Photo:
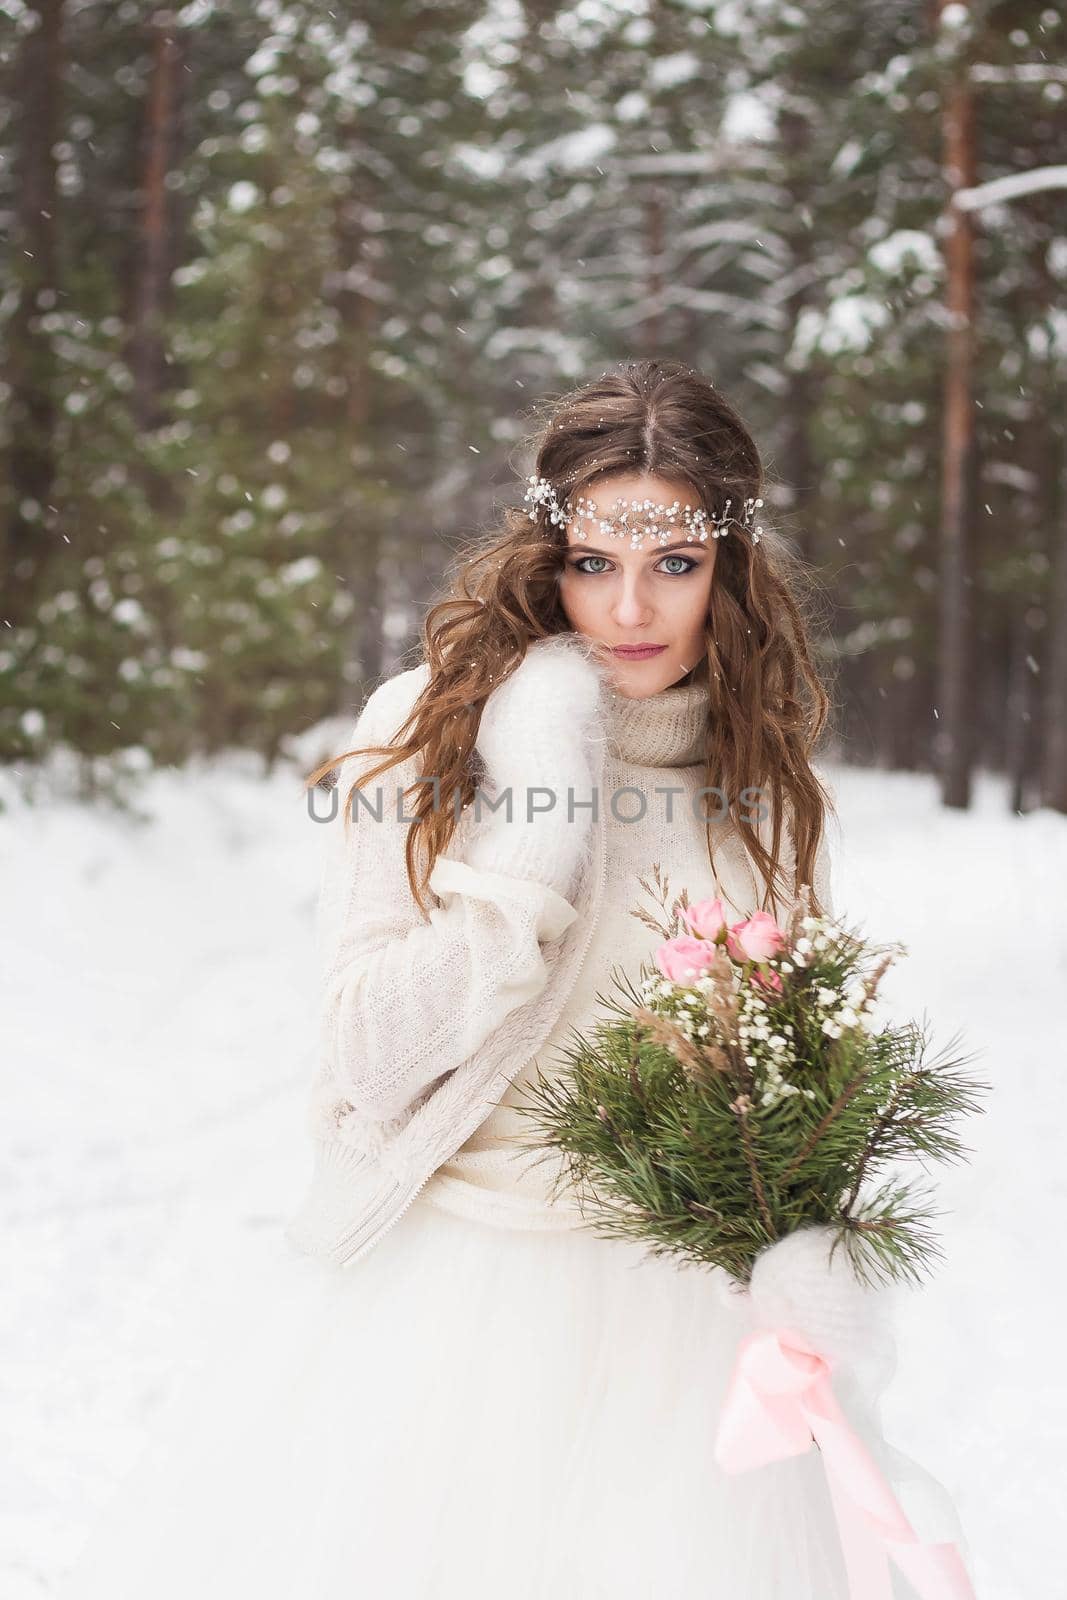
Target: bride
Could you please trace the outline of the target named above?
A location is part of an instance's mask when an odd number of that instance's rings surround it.
[[[714,1269],[686,1266],[592,1231],[561,1166],[532,1144],[523,1089],[554,1070],[573,1033],[591,1028],[616,966],[635,973],[655,941],[634,910],[640,878],[658,864],[673,890],[722,900],[729,916],[787,911],[803,883],[830,912],[828,797],[811,762],[830,707],[814,663],[802,601],[804,572],[762,520],[760,453],[738,414],[703,376],[680,364],[649,361],[588,383],[558,402],[543,425],[525,509],[512,509],[423,622],[423,661],[383,682],[366,700],[347,749],[308,777],[312,790],[338,768],[320,894],[321,1042],[308,1108],[314,1170],[303,1202],[286,1227],[235,1261],[235,1309],[205,1359],[189,1373],[90,1539],[65,1600],[356,1600],[648,1600],[842,1600],[849,1593],[819,1450],[732,1477],[714,1462],[715,1422],[750,1309]],[[774,1245],[762,1264],[792,1319],[836,1342],[835,1389],[922,1537],[965,1543],[946,1491],[884,1440],[877,1403],[895,1359],[886,1301],[818,1253],[803,1263]]]

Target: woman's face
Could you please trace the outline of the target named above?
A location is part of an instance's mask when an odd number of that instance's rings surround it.
[[[705,635],[717,545],[709,530],[707,541],[686,542],[687,530],[680,517],[676,525],[660,524],[665,543],[648,534],[639,548],[632,548],[630,538],[602,535],[588,516],[580,524],[573,520],[567,525],[567,549],[560,581],[560,601],[572,630],[600,643],[613,683],[623,695],[640,700],[680,681],[706,654]],[[686,486],[652,475],[619,474],[604,478],[583,493],[598,514],[610,519],[616,498],[648,500],[660,505],[699,508],[699,498]],[[629,658],[612,652],[617,645],[663,645],[656,655]],[[579,525],[587,538],[577,538]]]

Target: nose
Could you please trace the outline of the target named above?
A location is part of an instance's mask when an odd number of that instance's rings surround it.
[[[628,573],[624,570],[616,587],[611,609],[612,619],[620,629],[637,629],[647,625],[652,615],[652,608],[643,595],[644,575],[638,572]]]

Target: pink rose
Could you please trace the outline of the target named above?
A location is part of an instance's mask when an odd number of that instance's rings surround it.
[[[749,918],[730,925],[727,941],[728,952],[734,961],[766,961],[782,949],[785,942],[783,933],[769,913],[757,910]]]
[[[764,969],[756,968],[751,975],[752,982],[761,987],[765,988],[774,993],[779,994],[783,993],[783,984],[781,976],[775,970],[768,968]]]
[[[721,898],[703,900],[681,910],[681,917],[692,933],[706,940],[714,940],[727,926],[726,918]]]
[[[717,949],[716,945],[708,940],[682,936],[671,940],[657,948],[653,957],[662,975],[672,982],[684,985],[691,983],[711,966],[715,958]]]

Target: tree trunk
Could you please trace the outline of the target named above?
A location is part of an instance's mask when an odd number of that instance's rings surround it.
[[[972,392],[974,353],[974,286],[973,231],[970,215],[954,204],[955,191],[975,184],[974,112],[972,95],[964,76],[965,64],[956,63],[948,84],[943,115],[944,169],[950,192],[944,244],[949,321],[944,397],[939,644],[938,732],[936,744],[944,805],[965,808],[970,802],[974,731],[974,579],[973,530],[976,477],[975,413]],[[939,0],[940,14],[953,0]]]
[[[816,477],[811,436],[811,421],[817,413],[816,355],[811,352],[802,368],[789,367],[785,372],[786,386],[783,398],[784,428],[781,475],[790,492],[789,508],[793,519],[794,536],[801,556],[811,563],[815,556],[811,511],[814,505]],[[784,108],[779,118],[780,134],[787,154],[788,212],[784,219],[790,250],[791,272],[796,272],[797,287],[788,299],[789,326],[785,339],[785,349],[795,347],[797,325],[814,298],[813,287],[804,269],[811,266],[815,250],[805,177],[810,165],[811,126],[807,115]]]
[[[7,340],[7,383],[9,387],[10,440],[7,466],[12,510],[0,552],[0,571],[5,603],[5,619],[13,624],[28,618],[52,549],[48,532],[55,474],[55,433],[58,403],[56,366],[50,335],[41,329],[42,318],[58,306],[57,214],[58,204],[56,149],[60,136],[63,0],[37,0],[31,8],[38,21],[34,29],[23,32],[14,78],[19,94],[13,130],[16,204],[16,248],[13,253],[17,297]]]
[[[163,392],[166,385],[164,319],[173,259],[173,242],[166,179],[175,159],[182,65],[182,49],[174,14],[163,9],[152,16],[148,25],[152,64],[145,118],[139,268],[128,357],[134,378],[134,413],[142,432],[158,426],[163,419]]]
[[[1054,435],[1060,454],[1057,469],[1059,480],[1059,495],[1053,497],[1055,524],[1055,541],[1052,556],[1052,580],[1050,600],[1050,636],[1048,652],[1045,709],[1046,732],[1042,781],[1042,803],[1062,812],[1067,812],[1067,473],[1061,429]]]
[[[1038,726],[1037,663],[1039,636],[1033,622],[1033,609],[1024,597],[1016,604],[1011,635],[1008,689],[1006,711],[1005,761],[1009,783],[1009,809],[1014,814],[1021,814],[1030,809],[1029,799]]]
[[[662,267],[664,243],[664,200],[661,187],[653,185],[646,194],[643,205],[647,268],[645,297],[648,308],[641,322],[640,333],[642,351],[646,357],[653,358],[663,352],[663,310],[661,297],[664,289],[664,276]]]
[[[375,314],[374,302],[350,283],[354,268],[365,265],[362,207],[358,193],[350,191],[339,201],[334,224],[339,282],[336,300],[343,330],[342,341],[346,356],[346,443],[356,474],[370,472],[372,448],[367,433],[371,410],[371,377],[369,354]],[[381,531],[377,512],[372,508],[359,508],[353,516],[350,503],[341,531],[340,568],[354,605],[348,625],[348,642],[339,693],[338,712],[350,712],[354,682],[369,675],[370,663],[381,659],[382,639]]]

